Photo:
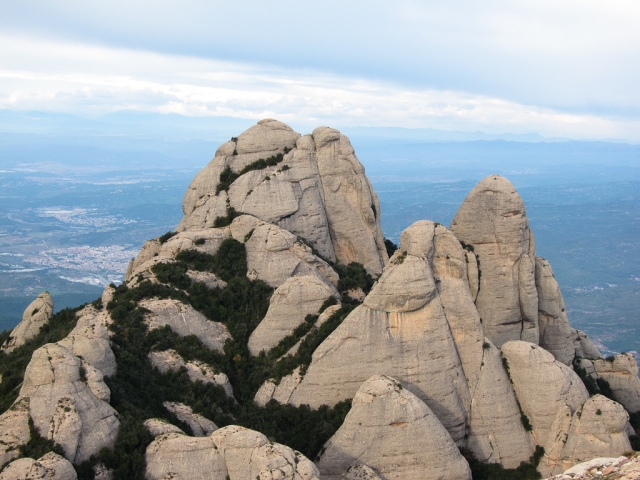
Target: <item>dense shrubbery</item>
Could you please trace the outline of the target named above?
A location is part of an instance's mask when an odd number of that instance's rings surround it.
[[[77,323],[76,312],[84,306],[73,309],[65,309],[55,314],[48,323],[44,324],[36,336],[8,354],[4,351],[0,351],[0,374],[2,378],[0,385],[0,412],[6,411],[17,398],[24,377],[24,373],[34,351],[46,343],[54,343],[66,337]],[[1,334],[0,339],[1,344],[8,340],[10,331],[6,331]]]
[[[361,263],[353,262],[345,266],[339,263],[331,265],[338,274],[340,278],[338,284],[338,289],[341,293],[345,293],[350,290],[361,288],[365,294],[369,292],[375,281],[371,275],[365,269]]]
[[[346,303],[318,329],[313,325],[318,316],[313,315],[289,338],[285,339],[271,352],[255,357],[250,356],[247,346],[248,337],[266,313],[273,289],[261,281],[250,281],[247,276],[245,245],[230,239],[225,241],[214,256],[195,251],[180,252],[174,263],[154,265],[154,274],[164,285],[143,281],[130,290],[124,285],[117,288],[113,299],[107,306],[112,318],[112,340],[118,365],[117,375],[104,379],[111,390],[111,403],[120,414],[121,426],[115,449],[103,451],[89,463],[80,467],[81,479],[92,477],[90,465],[100,461],[115,471],[115,479],[144,478],[144,453],[152,438],[142,424],[146,418],[163,417],[189,431],[163,408],[162,401],[183,402],[221,427],[233,423],[262,432],[273,440],[289,446],[314,459],[322,446],[341,425],[350,407],[350,402],[342,402],[333,408],[323,407],[314,411],[305,406],[297,408],[272,402],[263,408],[253,404],[253,396],[267,378],[279,378],[299,365],[308,365],[313,351],[337,326],[356,305]],[[224,354],[209,350],[196,336],[180,337],[167,326],[149,332],[144,320],[145,311],[136,303],[144,298],[174,298],[191,305],[209,318],[226,324],[235,340],[226,342]],[[174,349],[186,360],[199,360],[228,375],[238,404],[228,398],[221,387],[190,381],[185,370],[163,374],[152,368],[147,356],[148,352],[154,350]],[[201,283],[194,282],[185,274],[188,269],[211,272],[227,281],[227,287],[210,289]],[[278,361],[279,357],[306,334],[298,356]],[[337,301],[329,298],[321,310]]]
[[[157,238],[159,239],[160,244],[163,244],[178,233],[178,232],[173,231],[169,231]]]
[[[391,257],[399,247],[395,243],[390,240],[386,238],[384,240],[386,251],[389,257]]]
[[[473,480],[537,480],[541,478],[541,474],[536,469],[544,454],[544,448],[536,445],[536,449],[530,459],[529,463],[522,462],[516,469],[505,469],[502,465],[493,463],[489,464],[479,462],[470,451],[465,448],[460,451],[469,463],[472,473]]]

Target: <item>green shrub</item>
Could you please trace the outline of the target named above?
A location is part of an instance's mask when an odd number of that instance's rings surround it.
[[[476,459],[472,452],[464,448],[460,449],[462,454],[468,462],[471,469],[473,480],[537,480],[543,477],[536,469],[540,460],[544,454],[544,450],[541,446],[536,446],[536,450],[530,458],[529,463],[523,462],[515,469],[505,469],[501,464],[489,463],[489,464],[480,462]]]
[[[198,245],[197,246],[205,244],[206,240],[203,238],[199,238],[194,241],[194,245]]]
[[[226,210],[226,216],[222,217],[221,216],[217,217],[214,221],[213,228],[219,228],[227,226],[232,223],[233,219],[241,215],[242,213],[237,212],[234,208],[229,206]]]
[[[338,284],[338,289],[340,293],[345,293],[350,290],[361,288],[365,294],[369,293],[374,283],[374,280],[361,263],[353,262],[345,266],[339,263],[335,264],[333,267],[340,277]]]
[[[169,239],[176,235],[177,235],[178,232],[169,231],[159,237],[158,238],[158,239],[161,245],[162,244],[166,243]]]
[[[387,253],[390,258],[395,252],[398,248],[398,245],[386,238],[384,238],[384,242]]]
[[[216,188],[216,195],[223,191],[227,191],[233,182],[242,175],[251,171],[264,169],[270,166],[274,166],[281,162],[284,157],[281,152],[266,159],[260,159],[246,166],[238,173],[233,172],[229,165],[228,167],[227,165],[219,177],[219,182]],[[238,154],[234,149],[234,155]],[[286,148],[284,153],[287,153]]]

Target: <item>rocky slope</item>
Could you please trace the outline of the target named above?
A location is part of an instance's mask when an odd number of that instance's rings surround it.
[[[189,186],[183,201],[184,217],[175,231],[148,241],[128,267],[124,285],[107,287],[101,299],[76,310],[54,313],[51,297],[44,293],[26,309],[22,323],[3,335],[0,356],[0,465],[5,465],[0,478],[50,478],[391,479],[537,478],[559,474],[593,457],[618,457],[639,444],[634,428],[640,427],[640,383],[635,357],[624,354],[604,360],[585,334],[570,327],[561,292],[548,262],[537,256],[523,201],[509,180],[493,175],[481,181],[464,201],[449,228],[424,219],[405,228],[396,251],[381,235],[379,202],[346,136],[324,126],[303,137],[276,120],[264,120],[222,146]]]

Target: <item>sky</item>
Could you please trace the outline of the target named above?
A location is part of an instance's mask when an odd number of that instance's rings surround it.
[[[471,1],[276,1],[174,1],[0,0],[0,109],[65,113],[88,117],[121,111],[135,111],[249,119],[275,118],[303,129],[317,125],[420,128],[485,133],[535,133],[551,138],[640,140],[640,4],[637,0]]]

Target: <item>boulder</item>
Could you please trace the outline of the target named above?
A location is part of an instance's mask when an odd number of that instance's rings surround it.
[[[382,480],[374,470],[367,466],[362,464],[358,464],[349,468],[343,476],[342,478],[346,480]]]
[[[596,395],[586,401],[579,410],[569,417],[564,413],[554,424],[564,426],[558,433],[554,443],[545,449],[545,455],[538,469],[544,474],[549,475],[558,474],[576,464],[599,456],[618,457],[624,453],[632,450],[625,429],[629,416],[621,405],[601,395]]]
[[[451,230],[460,241],[473,247],[478,264],[479,287],[476,302],[486,336],[499,347],[509,340],[523,340],[538,344],[539,332],[538,328],[537,293],[535,279],[535,248],[523,201],[511,183],[499,175],[491,175],[483,180],[470,192],[456,214],[451,224]]]
[[[218,428],[213,422],[199,414],[195,414],[190,406],[175,402],[163,402],[163,406],[180,420],[190,427],[194,436],[199,437],[204,437],[209,435],[218,429]]]
[[[185,434],[180,428],[162,419],[154,418],[149,419],[145,420],[144,425],[149,431],[152,436],[156,437],[160,435],[171,433]]]
[[[501,350],[508,366],[508,371],[518,400],[522,410],[530,422],[535,442],[548,452],[562,429],[561,423],[570,418],[589,399],[589,395],[581,380],[571,368],[556,360],[552,354],[535,344],[522,341],[511,341],[504,344]]]
[[[168,350],[164,351],[153,351],[149,352],[148,357],[152,365],[163,373],[170,371],[177,371],[184,366],[190,379],[193,382],[199,381],[221,386],[229,397],[233,399],[233,389],[226,374],[222,373],[216,373],[211,366],[203,362],[197,360],[191,361],[186,361],[174,350]]]
[[[324,446],[324,451],[317,463],[323,479],[343,479],[349,469],[361,464],[368,466],[384,478],[422,479],[426,477],[437,479],[471,479],[471,470],[450,435],[427,405],[392,378],[384,375],[375,375],[366,381],[360,388],[353,399],[352,406],[342,425]]]
[[[569,366],[574,359],[579,345],[576,331],[570,327],[563,298],[557,282],[554,277],[552,269],[548,261],[540,257],[536,257],[535,276],[538,295],[538,318],[540,333],[539,344],[553,355],[560,362]]]
[[[39,333],[41,327],[49,321],[53,314],[53,300],[51,296],[48,292],[43,292],[26,308],[23,314],[22,320],[12,331],[8,340],[2,348],[8,353],[20,346],[24,344]]]
[[[146,299],[139,302],[139,306],[151,311],[144,317],[151,330],[167,325],[180,336],[194,335],[205,345],[212,350],[223,353],[224,342],[232,338],[225,325],[210,320],[190,306],[174,299]]]
[[[319,480],[319,473],[314,464],[301,454],[283,445],[269,441],[263,434],[238,426],[229,426],[218,430],[208,437],[194,438],[174,433],[158,436],[148,447],[146,453],[146,479],[157,480],[170,478],[188,480],[203,480],[213,478],[236,480],[272,479]]]
[[[19,456],[19,447],[27,443],[31,436],[29,426],[29,397],[19,397],[8,410],[0,415],[0,467]]]
[[[636,412],[640,411],[640,380],[638,377],[638,368],[636,359],[632,354],[622,353],[606,359],[600,359],[592,360],[594,370],[596,378],[600,378],[607,381],[613,393],[615,400],[623,405],[628,412]]]
[[[267,403],[273,399],[282,404],[286,404],[289,402],[294,391],[302,379],[302,376],[300,372],[300,367],[297,367],[292,373],[282,378],[278,384],[272,378],[264,382],[254,397],[254,402],[258,405],[264,407]]]
[[[35,480],[39,479],[56,480],[77,480],[77,475],[72,465],[68,460],[53,452],[49,452],[36,461],[31,458],[22,458],[14,461],[5,468],[0,474],[0,480]]]
[[[69,350],[57,344],[46,344],[34,352],[31,360],[26,369],[20,396],[29,398],[29,412],[35,426],[41,435],[61,445],[67,459],[74,463],[81,463],[100,451],[104,447],[111,448],[115,443],[119,426],[116,411],[106,402],[94,394],[95,389],[104,392],[109,390],[97,375],[91,378],[91,371],[84,379],[81,372],[83,365],[80,359]],[[87,383],[95,382],[92,388]]]
[[[276,289],[271,298],[269,308],[266,315],[250,336],[248,343],[249,350],[252,355],[256,355],[263,351],[267,352],[276,346],[284,338],[292,333],[300,325],[305,321],[305,317],[310,314],[316,314],[324,302],[330,297],[339,298],[339,294],[333,285],[322,281],[317,276],[309,275],[292,277],[288,279]]]
[[[576,351],[576,357],[584,358],[593,360],[603,358],[595,345],[594,345],[585,333],[579,330],[575,330],[575,333],[577,336],[578,347]]]

